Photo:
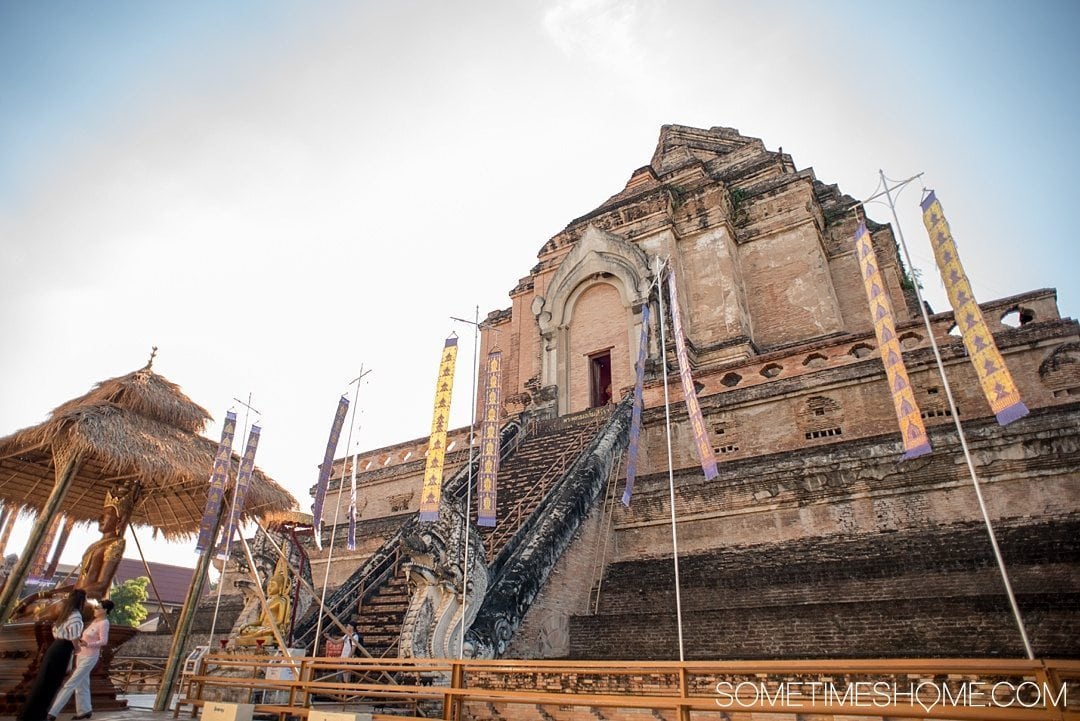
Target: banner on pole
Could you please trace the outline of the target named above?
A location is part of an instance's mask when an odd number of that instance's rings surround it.
[[[483,385],[484,400],[483,413],[480,429],[480,468],[477,481],[478,495],[478,506],[477,523],[481,526],[491,527],[497,524],[497,480],[500,459],[499,448],[499,425],[501,390],[500,384],[501,362],[501,351],[491,351],[487,359]]]
[[[222,434],[212,467],[207,497],[196,546],[196,552],[201,553],[211,546],[214,540],[214,527],[220,505],[223,499],[231,459],[233,440],[236,423],[236,414],[230,410],[226,415],[222,430]]]
[[[1026,416],[1029,411],[1022,401],[1019,392],[984,320],[959,257],[955,242],[934,190],[921,202],[924,224],[931,240],[937,264],[965,346],[973,364],[984,394],[999,423],[1005,425]]]
[[[903,459],[915,458],[930,452],[931,447],[903,360],[900,343],[896,331],[893,310],[878,265],[871,238],[864,223],[860,223],[855,234],[856,253],[869,305],[870,312],[891,396],[902,437],[904,450]]]
[[[351,486],[349,512],[348,513],[349,519],[347,543],[347,550],[354,551],[356,546],[357,497],[357,488],[356,483],[358,454],[354,452],[351,471]]]
[[[314,501],[312,508],[314,540],[317,548],[322,548],[321,540],[323,508],[339,437],[348,411],[349,403],[348,397],[342,394],[336,410],[324,456],[323,462],[319,467],[319,473]]]
[[[641,317],[641,332],[639,342],[639,350],[636,367],[636,374],[633,399],[632,414],[627,453],[626,482],[622,500],[623,506],[629,506],[636,475],[637,456],[639,447],[643,401],[644,368],[647,356],[648,331],[649,327],[649,307],[646,303],[642,306]]]
[[[427,453],[420,507],[420,521],[429,522],[437,520],[441,496],[446,439],[448,427],[457,350],[457,336],[452,336],[446,339],[442,353],[436,385],[432,426]]]
[[[718,474],[714,452],[705,429],[702,415],[693,383],[685,341],[683,333],[674,272],[670,268],[667,277],[673,327],[681,381],[689,418],[693,432],[694,442],[706,480],[713,480]]]
[[[217,550],[217,558],[227,560],[233,532],[239,523],[254,467],[254,460],[261,432],[261,428],[257,425],[253,425],[250,430],[244,452],[236,479],[233,501],[228,524],[222,529]]]

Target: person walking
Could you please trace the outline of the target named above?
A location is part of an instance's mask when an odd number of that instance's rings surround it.
[[[86,598],[85,590],[75,589],[69,593],[52,628],[53,641],[44,654],[38,673],[25,701],[16,718],[20,721],[45,721],[49,707],[66,672],[74,650],[74,645],[83,632],[82,608]]]
[[[101,648],[107,645],[110,626],[108,616],[115,606],[111,600],[106,599],[98,602],[92,600],[88,603],[93,607],[93,618],[83,632],[77,645],[75,669],[60,689],[47,717],[47,721],[54,721],[72,696],[75,695],[76,713],[71,720],[76,721],[90,718],[92,714],[90,686],[90,676],[100,657]]]

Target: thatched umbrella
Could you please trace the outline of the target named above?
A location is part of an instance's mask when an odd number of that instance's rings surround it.
[[[211,416],[186,396],[178,386],[152,371],[149,364],[140,370],[99,383],[89,393],[57,407],[46,422],[0,439],[0,500],[33,511],[39,515],[26,550],[0,597],[0,620],[9,613],[34,551],[50,518],[59,512],[81,521],[95,521],[101,514],[106,493],[117,486],[135,484],[141,489],[131,515],[131,524],[151,526],[167,538],[180,539],[197,534],[206,501],[209,475],[218,443],[199,435]],[[256,468],[241,513],[248,517],[261,517],[267,513],[294,509],[298,502],[284,489]]]

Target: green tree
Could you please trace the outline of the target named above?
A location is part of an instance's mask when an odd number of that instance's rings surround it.
[[[110,616],[111,623],[118,625],[138,626],[146,619],[148,612],[144,604],[148,597],[147,587],[150,581],[145,575],[136,578],[127,580],[120,584],[113,587],[110,594],[110,598],[116,606]]]

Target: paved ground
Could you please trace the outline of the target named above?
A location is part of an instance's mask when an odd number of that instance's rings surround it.
[[[132,721],[163,721],[172,719],[172,711],[156,713],[152,709],[155,698],[153,694],[140,694],[127,696],[129,706],[128,710],[110,711],[97,711],[93,713],[92,721]],[[58,721],[69,721],[71,714],[65,713],[60,716]],[[0,718],[7,719],[14,718],[11,716],[0,716]]]

